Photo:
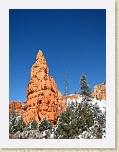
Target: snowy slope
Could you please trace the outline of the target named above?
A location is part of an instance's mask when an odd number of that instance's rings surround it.
[[[97,101],[94,97],[94,99],[91,100],[93,101],[88,101],[93,104],[91,105],[97,104],[100,108],[100,110],[104,113],[106,110],[106,100],[100,100],[102,101],[98,100]],[[73,102],[74,102],[78,101],[76,102],[81,103],[82,99],[82,97],[81,96],[77,96],[77,98],[73,98],[73,99],[69,97],[68,99],[67,97],[67,105]]]
[[[100,100],[102,101],[94,99],[93,99],[91,103],[93,104],[97,103],[97,104],[100,108],[100,110],[104,113],[106,110],[106,101],[104,100]]]

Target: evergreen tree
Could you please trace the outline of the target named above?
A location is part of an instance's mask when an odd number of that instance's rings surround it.
[[[25,124],[22,118],[22,112],[24,111],[21,110],[16,118],[17,120],[17,125],[18,131],[23,132],[25,127]]]
[[[87,106],[90,112],[90,114],[93,118],[93,123],[96,122],[97,122],[103,126],[104,128],[106,125],[106,113],[102,113],[102,110],[101,112],[100,108],[97,103],[93,104],[89,103],[88,106]]]
[[[68,107],[65,109],[67,110],[61,113],[57,123],[56,126],[54,134],[55,134],[54,137],[54,138],[58,139],[56,138],[63,139],[69,139],[73,138],[71,139],[75,138],[76,135],[80,133],[79,129],[78,128],[78,122],[76,118],[75,113]]]
[[[83,99],[81,103],[73,102],[67,104],[67,106],[66,111],[65,111],[61,113],[59,118],[57,122],[54,134],[55,134],[54,138],[64,139],[77,138],[79,137],[77,136],[85,131],[86,131],[91,127],[92,127],[95,122],[97,121],[101,126],[101,127],[105,128],[106,124],[105,123],[106,118],[104,114],[102,112],[97,104],[91,104],[91,102],[86,100],[87,99]],[[102,131],[100,127],[96,130],[96,134],[99,134],[99,136],[101,135]],[[99,138],[101,137],[96,137]]]
[[[9,112],[9,133],[11,134],[15,134],[13,133],[17,132],[16,125],[16,116],[15,107],[12,108],[12,113],[10,114]]]
[[[46,130],[48,130],[52,131],[53,126],[51,122],[47,120],[45,119],[47,118],[43,118],[39,123],[38,125],[38,129],[41,133],[42,132]]]
[[[15,133],[18,131],[23,132],[25,125],[22,119],[22,115],[18,114],[20,115],[16,116],[15,107],[12,108],[12,112],[13,113],[9,114],[9,133],[13,135]]]
[[[76,99],[75,101],[72,102],[72,101],[68,103],[68,106],[74,113],[78,107],[78,103]]]
[[[86,96],[90,96],[91,94],[91,89],[88,84],[86,80],[86,76],[83,74],[82,73],[80,80],[80,84],[81,86],[79,90],[79,94]]]
[[[28,124],[24,129],[24,131],[33,130],[37,130],[37,125],[35,120],[33,119],[34,120],[30,120],[32,121],[28,123]]]
[[[89,139],[99,139],[103,138],[104,134],[104,132],[101,125],[99,123],[95,122],[93,126],[87,129],[87,131],[85,131],[77,137],[80,139],[80,138]]]
[[[90,115],[90,110],[88,106],[87,107],[87,103],[86,102],[84,106],[82,103],[79,103],[78,105],[78,109],[77,107],[75,114],[76,113],[77,116],[80,120],[80,122],[83,118],[85,121],[85,128],[83,125],[81,129],[83,130],[81,131],[85,131],[85,130],[93,125],[93,118],[91,114]]]
[[[61,113],[56,126],[55,133],[55,138],[65,138],[63,139],[77,138],[78,135],[84,131],[89,127],[92,126],[93,122],[93,119],[88,112],[88,110],[81,105],[83,104],[79,104],[76,102],[71,102],[73,103],[69,104],[65,111]]]
[[[96,123],[92,126],[94,127],[91,127],[91,132],[96,139],[101,139],[103,134],[102,126],[98,123]]]
[[[94,123],[94,122],[98,122],[100,124],[104,127],[106,126],[106,112],[104,113],[103,114],[98,104],[97,105],[97,101],[95,104],[92,104],[93,100],[92,102],[90,101],[86,101],[84,98],[81,103],[82,104],[82,108],[83,106],[86,110],[87,109],[89,116],[93,118],[93,125]]]

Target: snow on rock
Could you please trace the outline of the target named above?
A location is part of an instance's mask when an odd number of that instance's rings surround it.
[[[82,96],[77,96],[73,98],[71,98],[72,96],[70,94],[67,99],[67,105],[73,103],[71,102],[76,102],[77,100],[77,103],[81,103],[82,99]],[[70,96],[71,96],[71,97],[70,97]]]

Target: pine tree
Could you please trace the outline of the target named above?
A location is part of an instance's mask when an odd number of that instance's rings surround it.
[[[101,127],[105,128],[105,116],[102,112],[97,104],[91,104],[91,102],[84,99],[83,99],[81,103],[73,102],[67,104],[67,106],[66,111],[62,112],[59,117],[57,122],[54,134],[55,134],[54,138],[63,139],[69,139],[78,138],[79,134],[80,134],[87,130],[91,127],[92,127],[95,122],[97,121],[101,126]],[[96,132],[97,135],[98,133],[100,137],[101,135],[102,131],[100,127],[99,127]],[[98,137],[96,138],[101,138],[99,137]]]
[[[52,131],[53,126],[51,122],[47,120],[45,119],[47,118],[43,118],[38,124],[38,129],[41,133],[42,132],[46,130],[48,130]]]
[[[9,133],[11,134],[15,134],[13,133],[17,132],[16,124],[17,120],[16,122],[16,116],[15,107],[12,108],[12,113],[10,114],[9,112]]]
[[[24,129],[24,131],[35,130],[37,130],[37,125],[35,120],[33,119],[34,120],[30,120],[32,121],[28,123],[28,124]]]
[[[25,125],[22,119],[22,113],[19,113],[18,116],[16,116],[15,107],[12,108],[12,112],[13,113],[9,114],[9,133],[12,134],[12,135],[18,131],[23,132]]]
[[[78,135],[84,131],[89,127],[92,126],[93,122],[93,119],[88,112],[88,110],[82,106],[83,105],[76,102],[78,101],[74,102],[73,102],[67,106],[66,111],[65,111],[61,113],[56,126],[55,133],[55,138],[64,139],[69,139],[73,138],[71,139],[77,138]]]
[[[104,113],[103,114],[98,104],[97,105],[97,101],[95,104],[93,104],[89,101],[86,101],[84,98],[81,103],[82,107],[86,109],[87,109],[87,111],[90,117],[92,117],[93,121],[94,122],[92,123],[97,122],[103,126],[101,127],[105,127],[106,125],[106,112]]]
[[[21,110],[16,118],[17,120],[17,125],[18,131],[23,132],[25,127],[25,124],[22,118],[22,112],[24,111]]]
[[[78,109],[77,107],[75,114],[76,112],[77,118],[78,116],[80,120],[80,124],[83,119],[85,122],[85,126],[82,126],[81,129],[83,131],[92,126],[93,124],[93,118],[91,114],[90,115],[90,110],[87,103],[85,103],[85,105],[81,103],[78,104]]]
[[[66,96],[69,95],[69,91],[68,80],[68,72],[66,70],[65,81],[65,91],[64,95]]]
[[[83,74],[82,73],[80,80],[80,84],[81,86],[79,90],[79,94],[86,96],[90,96],[91,94],[91,89],[88,84],[86,80],[86,76]]]
[[[75,101],[72,102],[72,101],[68,103],[68,107],[73,111],[75,112],[78,107],[78,103],[76,99]]]
[[[95,122],[93,126],[89,128],[77,137],[80,139],[80,138],[89,139],[99,139],[103,138],[104,131],[103,131],[102,127],[99,123]]]
[[[75,137],[79,132],[80,134],[80,132],[78,128],[78,122],[76,118],[75,114],[68,106],[66,110],[67,111],[65,111],[61,113],[57,123],[56,126],[54,134],[54,138],[57,139],[57,138],[60,139],[69,139],[73,138],[71,139],[75,138]]]

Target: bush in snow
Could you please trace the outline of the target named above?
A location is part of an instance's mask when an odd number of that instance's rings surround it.
[[[33,130],[37,130],[37,125],[35,120],[34,119],[32,120],[31,121],[24,129],[24,131]]]
[[[80,139],[82,138],[87,139],[99,139],[103,138],[104,132],[104,131],[101,125],[97,122],[95,122],[93,126],[88,129],[86,130],[88,131],[85,131],[77,137]]]
[[[36,130],[31,130],[27,131],[23,131],[22,133],[19,131],[18,131],[13,135],[9,137],[12,139],[50,139],[53,138],[49,136],[51,136],[51,134],[49,130],[47,130],[41,133],[40,131]]]
[[[45,119],[47,118],[43,118],[38,124],[38,129],[41,133],[42,132],[46,130],[48,130],[52,131],[53,126],[51,122],[47,120]]]
[[[20,112],[17,117],[16,114],[15,109],[13,106],[12,112],[13,113],[9,114],[9,133],[12,135],[18,131],[23,132],[25,125],[22,119],[22,116]]]
[[[75,102],[70,101],[68,102],[67,103],[67,107],[68,107],[73,111],[75,112],[78,106],[78,103],[76,99]]]
[[[90,112],[92,116],[94,121],[96,121],[104,127],[106,127],[106,110],[105,113],[103,113],[97,103],[93,104],[95,105],[89,104]]]

